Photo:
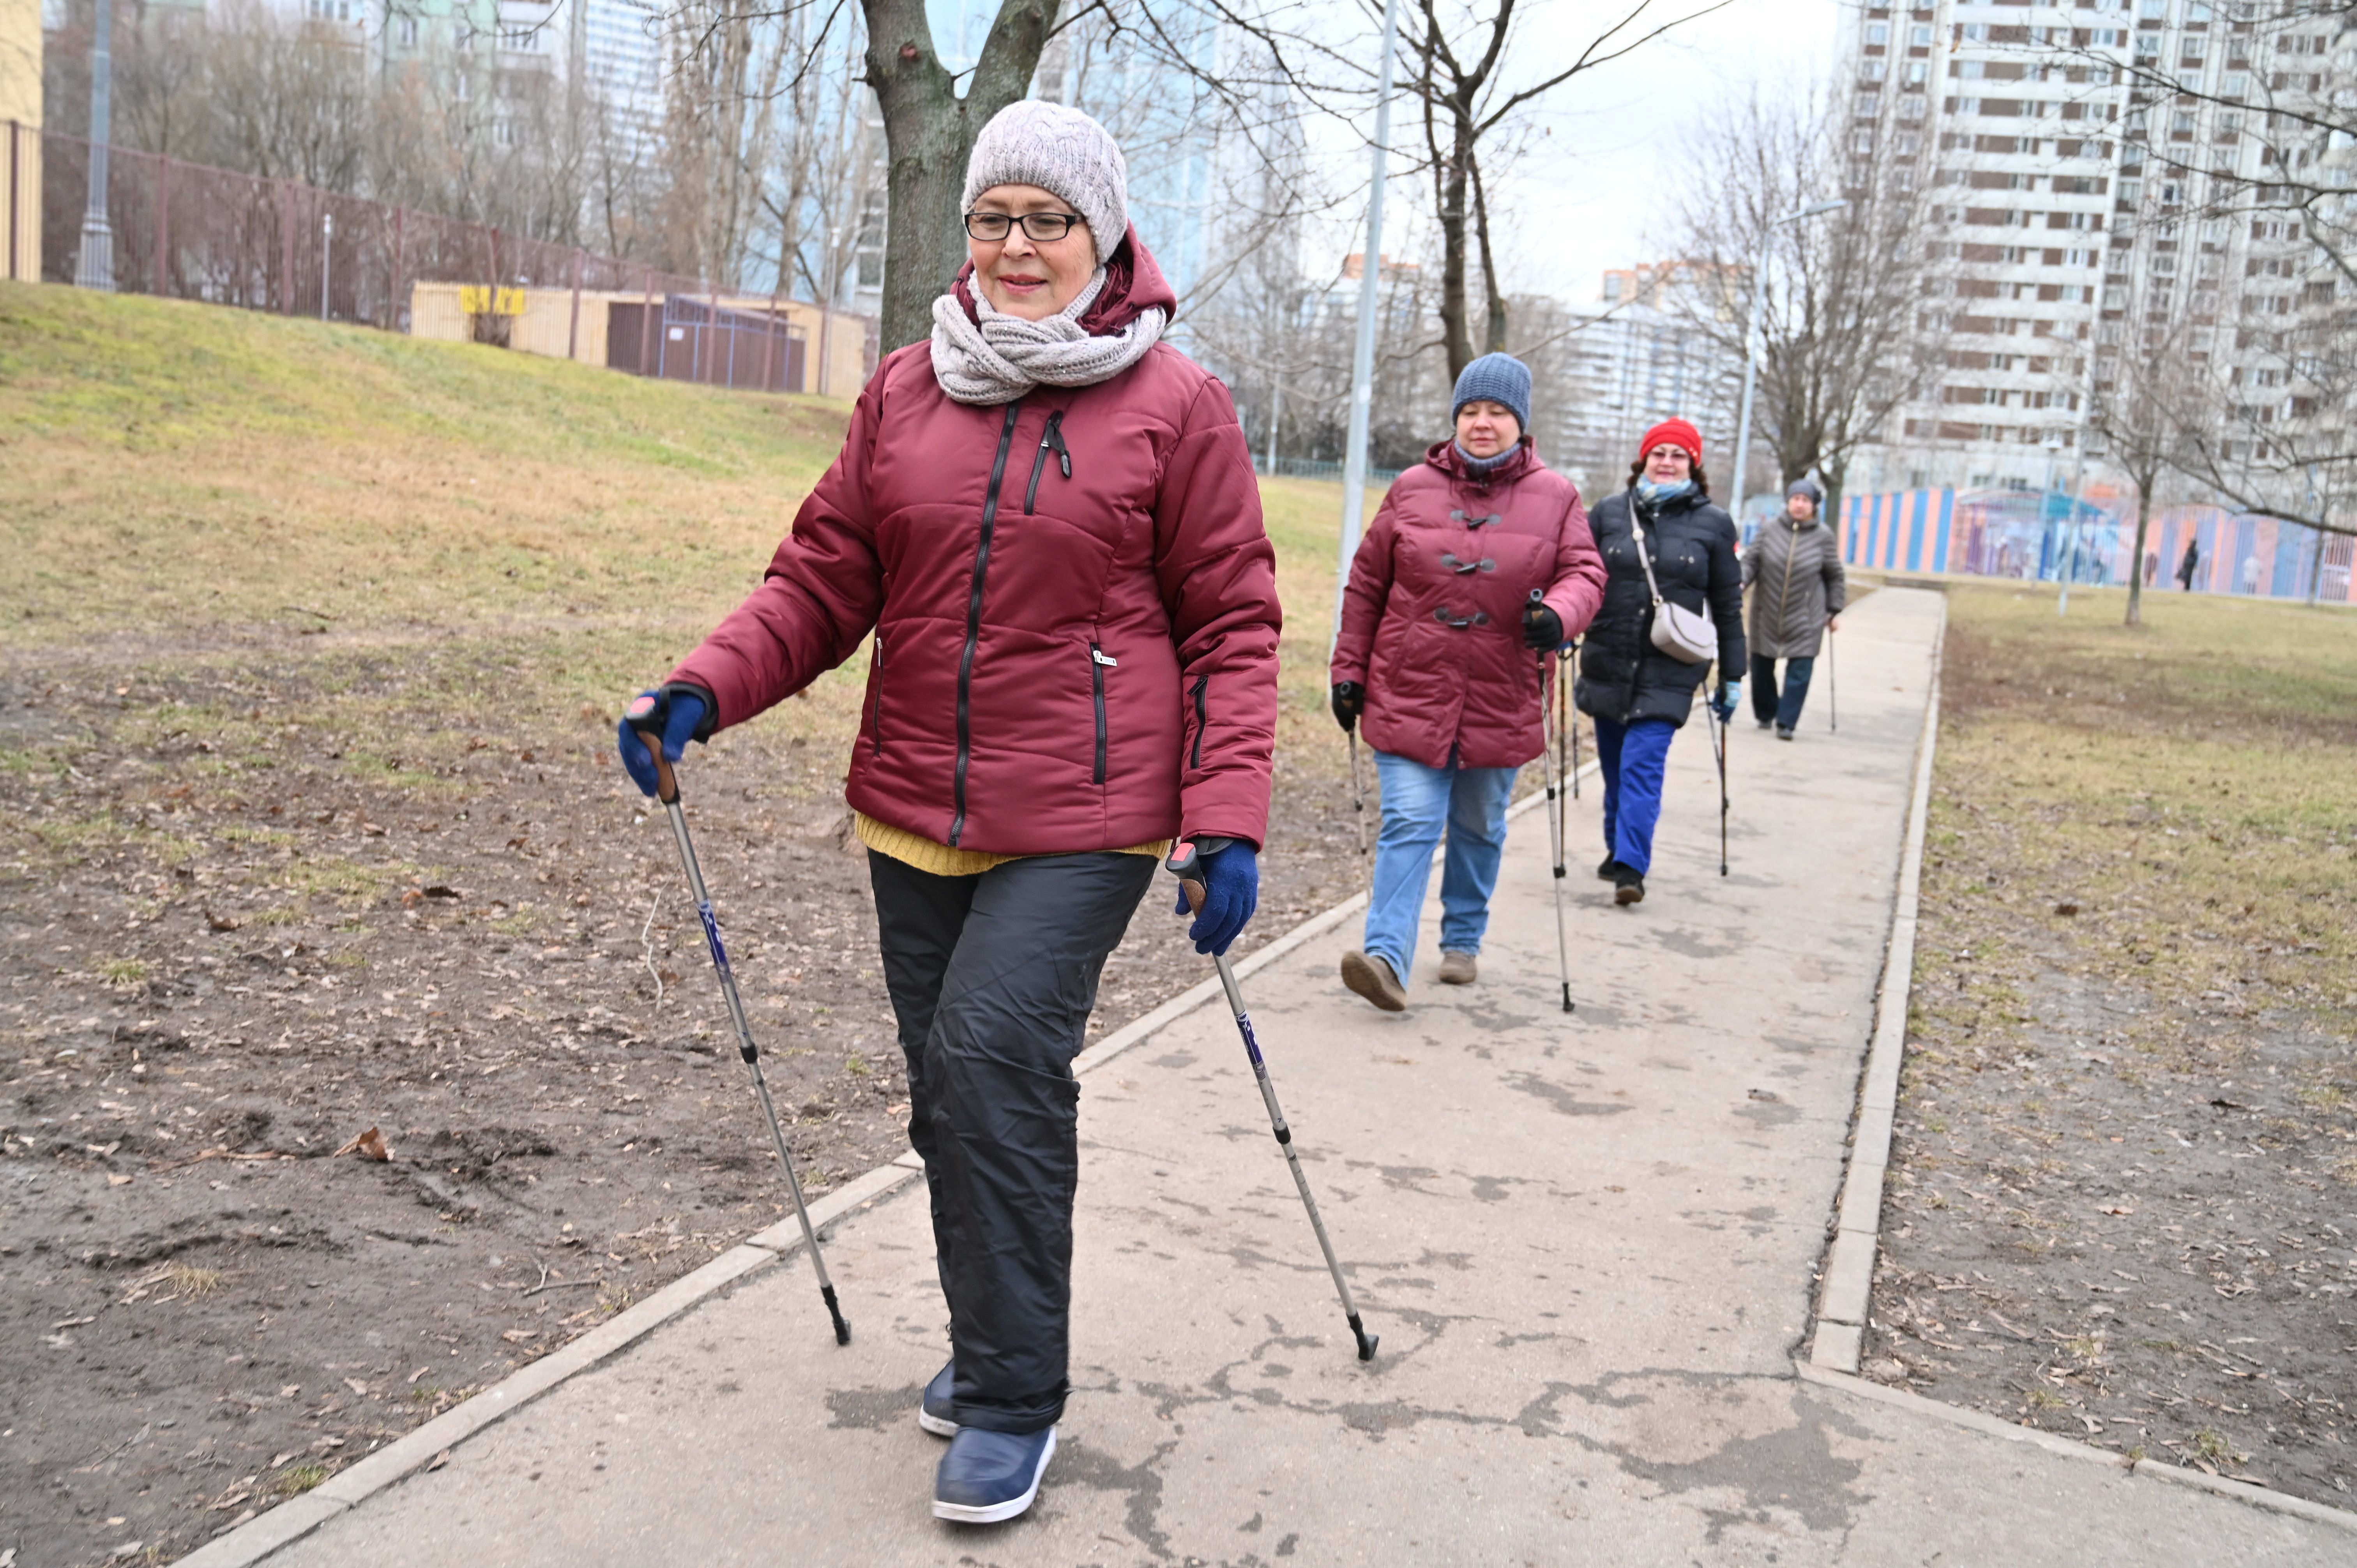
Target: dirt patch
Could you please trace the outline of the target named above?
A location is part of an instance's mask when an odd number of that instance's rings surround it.
[[[767,1136],[735,1053],[666,831],[611,762],[608,712],[520,664],[510,641],[343,644],[332,638],[124,665],[52,657],[0,689],[12,736],[0,844],[0,1180],[6,1192],[0,1271],[16,1307],[0,1328],[2,1542],[23,1542],[23,1564],[99,1562],[129,1540],[168,1557],[333,1470],[607,1317],[786,1213]],[[856,671],[694,754],[683,772],[699,848],[805,1180],[822,1192],[904,1150],[905,1080],[877,964],[864,853],[848,846],[838,779],[858,693]],[[1339,768],[1287,757],[1249,949],[1351,891],[1359,865]],[[1093,1033],[1115,1028],[1208,973],[1157,887],[1107,968]],[[593,625],[537,651],[554,670],[661,666],[653,651]],[[492,745],[478,693],[504,686],[531,718]],[[373,1126],[392,1157],[333,1152]]]
[[[1988,590],[1953,594],[1940,757],[1926,847],[1921,936],[1866,1369],[1869,1375],[2120,1451],[2185,1464],[2347,1508],[2357,1504],[2356,1407],[2346,1369],[2357,1335],[2357,999],[2350,979],[2357,893],[2357,811],[2345,786],[2357,738],[2345,701],[2357,671],[2357,621],[2291,608],[2160,600],[2142,632],[2098,621],[2118,596],[2099,597],[2089,620],[2057,623],[2050,598]]]

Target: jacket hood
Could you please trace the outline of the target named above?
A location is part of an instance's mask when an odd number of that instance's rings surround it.
[[[1177,297],[1132,224],[1105,264],[1106,283],[1079,324],[1090,336],[1103,336],[1120,331],[1148,309],[1157,308],[1175,315]],[[974,268],[970,258],[959,270],[951,290],[970,320],[979,320],[971,283]]]
[[[1475,475],[1469,468],[1452,437],[1444,438],[1428,448],[1423,461],[1454,479],[1479,485],[1492,485],[1517,479],[1545,467],[1536,456],[1534,439],[1526,434],[1519,439],[1515,448],[1506,456],[1507,460],[1485,475]]]

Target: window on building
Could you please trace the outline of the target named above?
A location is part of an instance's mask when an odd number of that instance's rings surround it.
[[[402,16],[398,22],[397,34],[401,46],[404,48],[415,48],[418,41],[418,19],[413,16]]]
[[[1933,28],[1929,25],[1916,25],[1911,28],[1910,41],[1912,47],[1928,48],[1933,41]]]
[[[2228,73],[2222,77],[2220,87],[2220,95],[2231,99],[2240,99],[2248,93],[2248,78],[2242,73]]]
[[[1887,62],[1879,58],[1863,60],[1861,70],[1861,81],[1867,82],[1880,82],[1886,76]]]
[[[1865,30],[1865,42],[1870,46],[1886,46],[1889,41],[1889,29],[1888,24],[1879,22],[1868,23]]]
[[[1878,113],[1878,95],[1862,91],[1857,96],[1855,112],[1857,118],[1871,119]]]

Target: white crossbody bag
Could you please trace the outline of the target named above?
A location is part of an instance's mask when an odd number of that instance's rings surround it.
[[[1708,617],[1663,598],[1650,560],[1645,533],[1639,520],[1637,493],[1633,485],[1627,491],[1628,511],[1639,557],[1646,575],[1653,610],[1651,639],[1653,646],[1674,659],[1690,665],[1708,662],[1717,655],[1717,634],[1714,624]]]

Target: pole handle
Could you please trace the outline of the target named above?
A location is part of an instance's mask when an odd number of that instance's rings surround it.
[[[673,764],[663,755],[662,730],[654,722],[656,701],[651,694],[633,700],[624,717],[648,751],[656,774],[658,801],[666,806],[678,803],[680,797]]]
[[[1176,843],[1164,867],[1180,880],[1182,892],[1192,912],[1200,913],[1206,896],[1204,862],[1211,855],[1222,851],[1234,841],[1228,837],[1206,835],[1191,841],[1182,840]]]

